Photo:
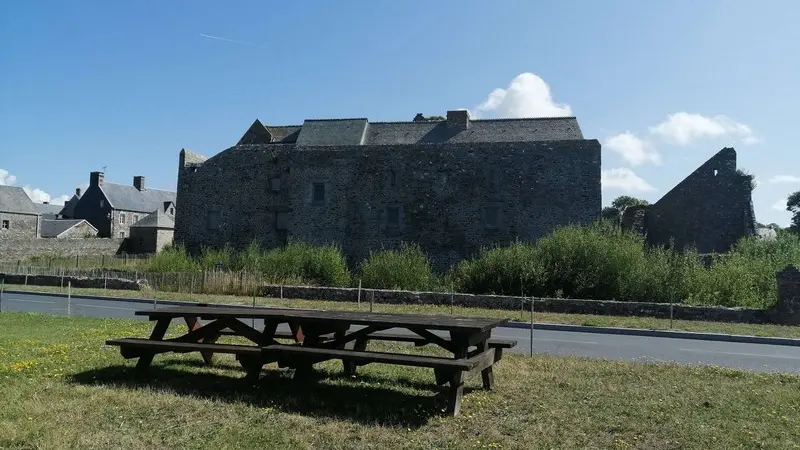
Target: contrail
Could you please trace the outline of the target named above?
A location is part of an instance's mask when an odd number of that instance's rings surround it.
[[[199,34],[200,36],[205,38],[224,41],[234,43],[245,45],[249,45],[253,46],[258,44],[251,43],[251,42],[235,40],[222,37],[215,36],[204,34]]]

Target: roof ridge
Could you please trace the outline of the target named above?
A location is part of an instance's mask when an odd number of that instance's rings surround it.
[[[100,185],[101,188],[103,184],[104,185],[111,184],[113,185],[126,187],[136,189],[136,187],[132,185],[110,182],[106,182],[104,181],[102,185]],[[151,188],[147,187],[143,190],[148,191],[156,191],[169,192],[171,193],[176,191],[169,190],[157,188]]]

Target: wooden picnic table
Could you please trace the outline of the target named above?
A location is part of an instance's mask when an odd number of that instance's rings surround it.
[[[512,347],[517,343],[512,340],[491,339],[492,330],[507,323],[509,319],[400,314],[387,314],[352,311],[334,311],[285,308],[252,308],[209,306],[178,306],[136,311],[135,315],[146,316],[156,323],[149,338],[110,339],[105,344],[119,346],[123,358],[138,358],[137,370],[147,369],[157,353],[199,351],[206,363],[211,364],[214,353],[232,353],[247,372],[247,380],[256,381],[264,365],[275,361],[279,367],[295,368],[295,378],[312,372],[313,364],[333,359],[342,360],[346,374],[355,375],[357,366],[373,363],[395,364],[433,368],[437,385],[450,384],[448,407],[452,416],[459,413],[464,381],[474,375],[481,374],[484,389],[490,390],[494,386],[492,366],[502,358],[502,349]],[[452,358],[371,351],[366,351],[369,340],[411,342],[418,346],[435,345],[451,352]],[[187,333],[175,338],[163,339],[172,320],[183,318],[188,328]],[[249,345],[216,343],[224,335],[239,336],[249,341]],[[383,331],[395,328],[409,330],[407,334],[390,334]],[[278,332],[279,324],[288,324],[290,333]],[[264,328],[260,330],[254,327],[255,320],[263,320]],[[277,339],[291,339],[292,343],[281,343]],[[445,337],[435,333],[444,331]]]

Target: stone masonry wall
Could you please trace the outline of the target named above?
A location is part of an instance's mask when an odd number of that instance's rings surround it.
[[[19,214],[0,212],[0,226],[4,221],[8,221],[8,229],[0,228],[0,241],[9,239],[30,238],[36,238],[39,234],[39,217],[35,215]]]
[[[44,254],[52,254],[60,256],[76,256],[113,255],[119,252],[124,240],[120,239],[92,238],[76,239],[33,238],[35,239],[0,239],[0,260],[5,262],[23,260],[29,257]]]
[[[141,219],[148,215],[148,213],[119,210],[112,210],[111,231],[111,237],[120,238],[130,237],[130,226],[137,222]]]
[[[74,227],[68,230],[62,235],[58,239],[73,238],[84,238],[88,235],[93,236],[97,236],[97,231],[87,222],[82,222]]]
[[[560,225],[597,221],[601,207],[600,166],[600,144],[595,140],[523,143],[445,144],[337,147],[295,149],[292,144],[248,145],[233,147],[201,163],[179,168],[175,240],[194,252],[202,245],[220,247],[228,243],[239,249],[258,238],[266,248],[278,246],[292,238],[316,244],[336,243],[341,246],[351,264],[365,259],[371,251],[396,247],[402,241],[419,243],[437,269],[442,270],[486,246],[510,243],[517,239],[534,240]],[[324,191],[324,198],[316,202],[314,190]],[[398,226],[394,226],[390,218],[398,218]]]
[[[674,239],[674,247],[680,249],[693,246],[701,253],[726,253],[734,243],[744,236],[751,236],[755,234],[755,219],[753,209],[751,179],[736,172],[736,151],[732,148],[725,148],[697,169],[658,201],[647,208],[644,224],[648,244],[669,246]]]
[[[779,323],[796,324],[800,324],[800,272],[795,266],[790,266],[777,273],[778,293],[778,302],[775,313],[775,321]]]

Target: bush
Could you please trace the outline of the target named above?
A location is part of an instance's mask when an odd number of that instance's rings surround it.
[[[434,284],[434,277],[427,257],[417,244],[404,244],[397,250],[385,250],[372,253],[360,266],[360,271],[362,286],[371,288],[384,289],[396,289],[422,291],[431,289]]]
[[[339,247],[334,245],[314,246],[310,244],[301,242],[291,242],[285,247],[268,251],[262,254],[259,260],[260,271],[276,282],[284,282],[295,280],[302,282],[327,286],[344,287],[350,285],[351,275],[344,256]]]
[[[476,257],[470,260],[463,260],[456,265],[452,273],[452,278],[456,291],[481,294],[521,295],[521,293],[530,294],[537,290],[540,282],[541,269],[536,247],[532,244],[516,242],[507,247],[483,248]]]
[[[153,256],[142,268],[143,271],[164,273],[175,272],[188,272],[195,271],[200,269],[200,264],[189,256],[183,246],[178,245],[176,246],[167,246]]]

